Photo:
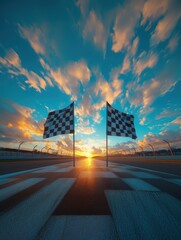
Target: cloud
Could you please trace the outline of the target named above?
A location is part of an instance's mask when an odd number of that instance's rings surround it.
[[[137,106],[142,106],[142,113],[145,113],[145,110],[149,109],[151,110],[150,106],[157,98],[162,96],[166,94],[168,92],[173,90],[177,82],[181,80],[179,75],[178,77],[177,73],[179,68],[179,62],[177,58],[176,60],[168,62],[167,62],[165,66],[157,76],[148,81],[144,81],[143,83],[138,83],[138,81],[133,81],[127,84],[127,89],[126,96],[132,106],[139,107]]]
[[[171,142],[174,147],[174,143],[176,144],[180,143],[179,144],[181,143],[181,129],[174,130],[168,129],[167,129],[162,132],[160,132],[160,136],[159,137],[160,139],[164,139]]]
[[[157,120],[165,118],[174,117],[172,116],[179,115],[180,114],[180,110],[174,109],[171,110],[165,109],[157,116],[156,117],[155,119]]]
[[[162,79],[152,79],[150,83],[149,81],[148,85],[147,83],[143,90],[143,105],[145,108],[149,106],[158,96],[166,94],[171,88],[175,86],[176,82],[172,80],[168,79],[165,79],[165,81],[162,81]]]
[[[75,108],[75,113],[76,115],[81,117],[84,118],[88,116],[91,116],[94,122],[99,123],[101,122],[102,118],[100,114],[96,109],[94,104],[93,103],[91,95],[87,92],[85,92],[82,97],[82,99],[79,105],[79,107]]]
[[[127,142],[119,143],[112,146],[109,146],[109,153],[112,154],[130,154],[133,149],[136,148],[136,144],[137,144],[136,142],[128,141]],[[134,151],[135,153],[135,150]]]
[[[104,51],[106,48],[108,33],[107,28],[106,28],[101,20],[96,14],[94,10],[91,10],[90,12],[84,28],[83,33],[84,38],[87,39],[85,38],[89,39],[94,42],[94,43],[98,48],[102,48]]]
[[[91,150],[91,154],[94,155],[102,155],[103,153],[102,149],[100,148],[96,148],[98,147],[93,146]]]
[[[95,129],[91,126],[90,125],[90,121],[88,120],[86,121],[79,117],[79,118],[78,122],[79,121],[77,125],[77,133],[80,133],[86,135],[90,135],[94,133],[95,133]]]
[[[84,93],[83,98],[82,96],[82,101],[80,105],[81,105],[80,107],[75,109],[75,113],[82,117],[89,116],[89,115],[93,115],[94,111],[94,107],[93,107],[91,95],[88,93]]]
[[[90,79],[91,75],[91,73],[89,69],[84,61],[81,61],[73,63],[67,67],[66,71],[68,75],[72,78],[74,78],[78,80],[83,83],[87,83]]]
[[[36,111],[33,109],[28,107],[22,106],[16,103],[4,101],[1,101],[4,107],[0,106],[0,110],[2,114],[0,121],[0,133],[1,139],[3,142],[10,141],[15,141],[16,139],[25,140],[30,140],[34,139],[34,136],[42,136],[43,132],[43,124],[44,120],[40,122],[38,122],[34,120],[32,114]]]
[[[179,42],[179,38],[178,35],[176,35],[170,39],[167,47],[170,51],[171,52],[173,52],[177,47]]]
[[[138,24],[140,18],[143,5],[143,1],[141,0],[136,1],[130,0],[131,1],[126,1],[124,6],[119,9],[117,14],[114,26],[113,40],[112,49],[114,52],[118,52],[125,48],[128,48],[130,45],[131,39],[133,38],[134,34],[135,28]]]
[[[25,77],[25,81],[30,87],[35,89],[36,91],[41,92],[41,88],[45,90],[47,84],[45,80],[46,79],[44,79],[36,73],[32,71],[29,71],[22,67],[21,65],[21,61],[19,55],[12,49],[10,49],[4,58],[0,58],[0,62],[3,67],[7,69],[8,73],[14,76],[23,76]],[[22,87],[21,81],[20,83],[20,87]],[[25,87],[23,84],[23,88],[25,91]]]
[[[148,54],[147,54],[144,52],[143,51],[135,62],[134,64],[134,68],[135,72],[139,75],[146,69],[149,68],[153,68],[156,64],[158,60],[158,59],[157,55],[152,52],[151,52]]]
[[[131,49],[131,54],[134,55],[136,54],[139,42],[139,37],[138,36],[134,39]]]
[[[83,16],[85,16],[87,12],[89,1],[90,0],[77,0],[76,3],[76,4],[80,9],[81,12]]]
[[[36,26],[24,27],[18,24],[19,32],[21,36],[22,37],[27,40],[36,53],[39,54],[45,55],[46,50],[44,44],[43,44],[46,38],[44,31],[45,31],[45,27],[39,28]]]
[[[112,72],[113,77],[111,82],[109,83],[108,81],[104,80],[103,76],[100,74],[98,77],[98,79],[94,87],[94,91],[95,95],[100,97],[100,99],[102,100],[95,104],[95,109],[98,110],[102,109],[105,105],[107,100],[111,105],[117,97],[121,94],[122,90],[123,81],[118,78],[118,72],[114,72],[113,74]]]
[[[57,148],[57,150],[62,152],[65,153],[63,152],[68,152],[72,153],[73,146],[73,142],[69,135],[65,135],[67,136],[62,137],[62,139],[56,142]]]
[[[81,60],[77,62],[70,63],[66,66],[63,68],[59,68],[53,69],[41,58],[40,57],[40,62],[45,71],[46,79],[50,79],[49,80],[52,85],[56,83],[59,89],[66,93],[66,94],[71,96],[71,100],[76,100],[79,92],[80,86],[81,83],[83,86],[89,82],[91,76],[91,72],[88,67],[85,61]]]
[[[141,125],[144,125],[146,120],[146,119],[147,118],[143,117],[140,122]]]
[[[21,68],[21,61],[18,54],[12,49],[11,49],[7,52],[6,59],[8,63],[16,68]]]
[[[130,70],[130,62],[129,57],[127,54],[126,57],[124,59],[121,71],[120,73],[124,73],[129,70]]]
[[[152,42],[153,44],[157,44],[162,41],[164,41],[169,37],[176,25],[181,16],[181,12],[180,10],[181,4],[180,6],[180,1],[176,0],[169,2],[168,10],[164,17],[159,21],[156,27],[155,31],[152,36]]]
[[[144,5],[142,12],[143,17],[142,20],[142,24],[145,24],[147,20],[151,20],[153,21],[163,15],[164,15],[168,8],[169,4],[169,0],[158,0],[160,1],[154,0],[147,0]]]
[[[166,140],[169,141],[172,147],[175,147],[180,145],[181,143],[181,130],[176,130],[166,129],[158,134],[154,134],[150,132],[148,134],[144,135],[144,139],[138,141],[138,145],[143,146],[144,150],[146,148],[144,147],[149,147],[149,144],[152,144],[155,149],[167,149],[168,147],[166,143],[162,140]]]
[[[181,116],[178,117],[174,120],[170,123],[172,124],[179,125],[181,125]]]

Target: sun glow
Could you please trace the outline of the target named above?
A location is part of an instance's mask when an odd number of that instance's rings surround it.
[[[87,153],[87,159],[89,168],[90,167],[92,163],[92,155],[89,153]]]

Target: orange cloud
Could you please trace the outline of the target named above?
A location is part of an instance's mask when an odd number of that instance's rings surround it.
[[[18,54],[12,49],[10,49],[4,58],[0,58],[0,63],[6,68],[7,68],[8,73],[14,75],[18,76],[21,75],[25,77],[26,78],[25,82],[31,87],[35,89],[36,91],[41,92],[41,89],[45,89],[47,84],[45,80],[37,74],[35,72],[26,70],[26,69],[21,66],[21,61]],[[25,86],[20,83],[19,82],[20,87],[24,89],[25,91]]]
[[[66,70],[67,74],[72,78],[75,78],[83,83],[87,83],[90,79],[91,75],[91,73],[89,69],[84,61],[78,61],[80,62],[76,62],[69,65]]]
[[[114,27],[113,42],[112,49],[114,52],[118,52],[122,50],[123,48],[127,48],[130,46],[130,42],[134,35],[134,30],[136,25],[137,25],[140,18],[143,5],[144,2],[142,0],[136,1],[132,1],[125,1],[125,5],[119,9],[117,13],[115,22]]]
[[[91,10],[88,17],[87,21],[84,28],[83,33],[84,38],[87,38],[92,40],[96,46],[102,48],[104,51],[106,48],[107,39],[108,35],[108,32],[106,28],[103,24],[101,20],[96,14],[94,10]]]
[[[154,20],[161,16],[167,11],[169,4],[169,0],[158,0],[160,1],[154,0],[149,0],[145,2],[142,13],[143,15],[142,24],[145,24],[148,19]]]
[[[9,102],[5,102],[5,104],[6,108],[1,108],[2,116],[0,120],[0,131],[1,139],[6,142],[7,141],[15,141],[15,139],[26,140],[33,140],[34,136],[42,136],[43,132],[43,125],[44,119],[43,121],[38,123],[33,119],[32,115],[35,110],[24,106],[19,105],[15,103]]]
[[[44,42],[45,36],[44,32],[40,28],[33,26],[32,26],[28,28],[24,27],[20,25],[18,25],[20,34],[23,38],[27,39],[31,46],[34,50],[37,53],[42,54],[44,55],[46,51],[44,45],[41,43]]]
[[[150,52],[147,56],[144,52],[139,56],[138,60],[135,61],[134,68],[135,72],[139,75],[146,69],[149,68],[153,68],[156,64],[158,60],[158,59],[157,55],[152,52]]]
[[[123,81],[116,78],[112,80],[113,81],[109,83],[102,78],[100,78],[97,82],[94,88],[94,92],[97,97],[98,95],[101,97],[101,101],[94,105],[96,110],[102,109],[105,105],[107,100],[111,105],[113,103],[116,98],[120,95],[122,91],[122,87]]]
[[[71,95],[71,100],[75,100],[77,99],[77,95],[79,91],[80,84],[84,85],[88,83],[90,79],[91,75],[91,73],[87,65],[83,60],[76,62],[71,63],[64,68],[61,68],[53,69],[41,58],[40,57],[40,62],[42,66],[46,72],[46,76],[45,79],[50,82],[51,86],[55,83],[57,84],[58,88],[65,92],[67,95]]]

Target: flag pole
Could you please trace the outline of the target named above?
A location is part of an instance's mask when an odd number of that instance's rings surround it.
[[[107,128],[107,109],[108,111],[107,107],[108,105],[106,101],[106,167],[108,167],[108,141]]]
[[[74,111],[74,103],[73,105],[73,119],[74,117],[73,126],[73,130],[74,128],[73,133],[73,167],[75,167],[75,124]]]
[[[73,133],[73,167],[75,167],[75,133]]]

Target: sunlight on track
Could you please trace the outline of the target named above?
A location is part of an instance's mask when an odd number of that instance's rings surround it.
[[[92,159],[90,155],[87,160],[88,162],[88,167],[91,167],[92,163]]]

